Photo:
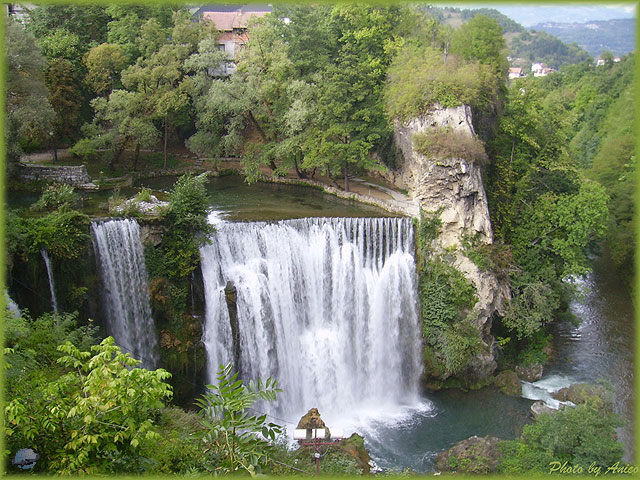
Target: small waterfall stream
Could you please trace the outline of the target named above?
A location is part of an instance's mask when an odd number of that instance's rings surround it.
[[[275,377],[283,391],[276,406],[263,406],[273,412],[294,418],[312,407],[318,407],[324,417],[340,417],[362,411],[383,411],[418,402],[418,379],[421,372],[420,333],[417,310],[416,276],[413,252],[413,226],[410,219],[386,218],[307,218],[273,223],[218,223],[210,244],[201,248],[206,304],[205,342],[208,356],[209,381],[213,383],[218,366],[233,360],[244,379]],[[232,330],[224,289],[228,281],[236,287],[237,333]]]
[[[149,302],[147,277],[139,226],[135,220],[125,219],[123,220],[112,220],[101,223],[92,223],[91,227],[93,243],[103,288],[103,304],[107,320],[107,330],[123,350],[142,362],[144,368],[155,368],[157,364],[157,343],[154,323]]]
[[[55,292],[55,287],[54,282],[53,271],[50,258],[45,248],[41,248],[40,252],[45,264],[47,270],[49,286],[51,298],[52,308],[54,313],[58,313],[58,307],[57,300]]]

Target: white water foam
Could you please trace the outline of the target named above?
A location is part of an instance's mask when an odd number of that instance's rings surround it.
[[[107,317],[107,330],[124,352],[141,361],[144,368],[155,368],[158,362],[155,323],[151,315],[146,269],[138,222],[131,219],[123,220],[112,220],[102,223],[92,223],[91,227],[93,243],[101,279],[104,290],[102,297],[104,309]]]
[[[551,376],[532,383],[532,382],[521,381],[522,387],[522,397],[532,400],[540,400],[544,401],[546,405],[552,408],[557,409],[567,402],[561,402],[553,398],[551,395],[561,389],[569,386],[576,382],[571,377],[556,375],[551,375]]]
[[[418,397],[418,380],[421,372],[420,345],[412,223],[410,219],[373,218],[369,219],[305,219],[266,223],[218,223],[210,245],[202,246],[201,253],[206,302],[206,323],[204,340],[208,354],[209,380],[213,384],[218,365],[234,360],[234,351],[239,352],[236,365],[244,379],[275,377],[283,390],[276,405],[262,405],[266,412],[295,423],[309,408],[316,407],[329,427],[353,428],[373,422],[405,422],[417,411],[428,410],[432,406]],[[230,280],[237,290],[238,337],[234,343],[224,290]]]

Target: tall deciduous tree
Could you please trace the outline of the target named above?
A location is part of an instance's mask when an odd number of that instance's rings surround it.
[[[116,44],[104,43],[91,49],[88,53],[85,60],[88,72],[86,80],[95,93],[101,96],[108,97],[111,92],[120,86],[120,75],[123,70],[130,63],[121,46]]]
[[[321,73],[321,79],[316,85],[320,89],[318,104],[318,115],[308,139],[304,167],[320,167],[331,174],[344,173],[344,189],[349,190],[349,167],[368,169],[377,164],[371,155],[374,148],[389,140],[392,129],[383,111],[381,93],[388,66],[397,47],[396,27],[398,8],[392,7],[351,6],[334,7],[331,16],[331,27],[334,31],[339,45],[338,57]]]
[[[44,82],[43,73],[45,61],[36,44],[35,38],[20,25],[8,19],[6,24],[5,35],[5,43],[7,67],[6,86],[6,114],[5,137],[9,172],[18,160],[21,153],[20,142],[41,142],[48,138],[55,118],[55,113],[47,97],[48,93]]]

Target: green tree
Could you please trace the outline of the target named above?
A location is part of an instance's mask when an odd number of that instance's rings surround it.
[[[57,360],[67,371],[55,380],[41,384],[26,397],[14,398],[5,407],[6,435],[14,441],[19,439],[33,446],[40,453],[43,467],[60,474],[89,473],[106,473],[133,460],[142,443],[155,441],[160,435],[153,428],[153,413],[163,406],[163,401],[171,397],[171,387],[164,381],[171,375],[162,369],[151,371],[136,367],[140,362],[121,352],[113,338],[109,337],[91,348],[91,352],[81,350],[68,341],[57,348],[64,354]]]
[[[48,99],[56,114],[55,120],[53,124],[55,141],[70,141],[78,139],[81,126],[85,120],[86,114],[86,94],[81,78],[72,62],[63,58],[54,58],[49,61],[44,77],[49,93]]]
[[[349,169],[370,169],[378,165],[371,154],[375,148],[384,146],[390,139],[391,127],[383,109],[381,95],[386,73],[399,41],[396,31],[398,7],[361,6],[335,6],[331,13],[331,27],[335,32],[339,47],[336,59],[322,71],[315,86],[319,89],[317,114],[312,127],[308,130],[305,155],[303,164],[305,168],[320,168],[331,175],[344,174],[344,189],[349,190]]]
[[[107,13],[105,7],[100,5],[61,5],[48,5],[38,6],[30,11],[27,29],[34,33],[38,38],[44,38],[59,28],[79,37],[79,45],[83,53],[92,47],[107,41],[107,23],[111,18]]]
[[[203,416],[201,423],[204,428],[203,439],[208,449],[219,456],[220,463],[218,469],[220,473],[233,473],[243,469],[253,475],[258,467],[266,461],[272,448],[267,440],[273,440],[282,430],[280,426],[266,421],[266,415],[256,416],[247,412],[258,400],[276,401],[276,392],[280,392],[274,379],[269,378],[263,383],[259,378],[257,382],[250,380],[247,386],[238,377],[238,373],[232,374],[231,363],[220,367],[216,385],[207,385],[209,392],[196,401]]]
[[[499,467],[502,473],[549,473],[550,462],[566,463],[571,466],[581,465],[585,470],[592,464],[605,470],[621,460],[624,446],[616,441],[615,428],[621,425],[620,418],[599,408],[595,405],[579,405],[575,407],[568,407],[552,414],[542,414],[533,425],[524,425],[522,436],[517,441],[503,442],[501,449],[504,456]]]
[[[96,94],[106,97],[115,89],[119,87],[120,75],[122,71],[129,63],[129,61],[121,46],[114,44],[104,43],[91,49],[88,53],[85,60],[88,72],[86,80]]]
[[[22,151],[21,144],[37,144],[47,141],[55,117],[55,113],[47,97],[47,90],[44,82],[43,73],[45,61],[36,44],[35,38],[20,25],[9,19],[6,24],[5,32],[7,72],[6,77],[6,107],[5,140],[7,160],[9,173],[13,173],[13,167],[18,160]]]
[[[451,52],[459,55],[466,60],[476,60],[481,63],[490,66],[498,81],[503,81],[506,76],[508,66],[508,62],[505,55],[506,44],[503,38],[503,30],[497,20],[483,15],[476,15],[470,21],[454,31],[451,46]]]

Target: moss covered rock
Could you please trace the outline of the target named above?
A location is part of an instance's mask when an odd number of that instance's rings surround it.
[[[483,474],[495,472],[502,456],[497,446],[500,441],[498,438],[489,436],[481,437],[473,436],[456,444],[448,450],[438,453],[436,460],[436,470],[441,471],[448,471],[464,473]]]
[[[522,387],[519,379],[517,374],[510,370],[504,370],[494,377],[493,382],[494,385],[507,395],[516,396],[522,395]]]

